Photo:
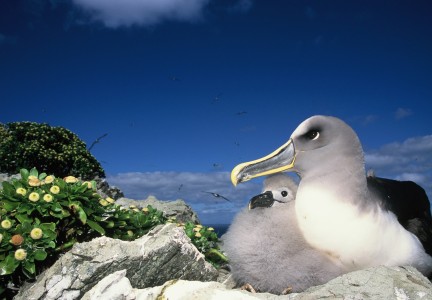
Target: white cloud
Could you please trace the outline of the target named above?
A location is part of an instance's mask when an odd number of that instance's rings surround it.
[[[106,26],[112,28],[134,26],[132,25],[145,26],[154,25],[167,20],[186,21],[194,21],[199,20],[202,16],[203,8],[208,4],[210,0],[120,0],[73,0],[73,3],[81,8],[90,15],[91,19],[102,22]]]
[[[385,177],[400,180],[407,180],[414,181],[425,189],[429,197],[432,197],[432,134],[426,136],[416,137],[407,139],[401,143],[391,143],[383,146],[376,150],[370,151],[364,155],[367,167],[373,169],[378,177]]]
[[[234,12],[246,13],[247,12],[252,8],[253,2],[252,0],[238,0],[238,2],[232,5],[229,9],[229,11]]]
[[[171,200],[182,199],[196,211],[201,221],[208,223],[229,223],[234,215],[242,208],[246,206],[251,197],[260,193],[262,188],[262,181],[258,180],[247,182],[235,187],[231,184],[229,172],[194,173],[190,172],[135,172],[131,173],[122,173],[107,177],[108,183],[121,189],[127,198],[138,200],[146,199],[150,194],[161,200]],[[231,202],[210,195],[202,191],[214,192],[228,198]]]
[[[410,109],[400,108],[398,108],[395,113],[395,117],[398,121],[399,120],[403,119],[412,115],[413,113]]]

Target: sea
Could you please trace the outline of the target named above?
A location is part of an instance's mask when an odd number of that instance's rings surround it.
[[[214,228],[214,230],[217,234],[219,238],[227,231],[230,225],[231,224],[202,224],[205,226]]]

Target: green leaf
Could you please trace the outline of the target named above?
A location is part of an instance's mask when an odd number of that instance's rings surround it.
[[[23,265],[24,269],[30,273],[31,275],[35,274],[36,270],[35,265],[35,263],[28,260],[26,260]],[[28,277],[32,277],[30,276],[29,276],[26,274]]]
[[[10,183],[6,181],[2,182],[2,184],[4,193],[8,194],[8,195],[13,197],[16,193],[16,190],[14,186]]]
[[[56,230],[56,226],[55,223],[43,223],[39,225],[39,228],[43,230],[41,231],[46,231],[51,230],[49,231],[54,231]]]
[[[26,181],[27,182],[29,174],[29,171],[26,169],[21,169],[20,172],[22,180]]]
[[[38,250],[34,251],[34,259],[40,261],[41,261],[45,260],[47,256],[47,252],[45,250],[41,249],[36,249]]]
[[[47,176],[47,174],[46,173],[43,173],[39,174],[39,180],[42,180],[46,178]]]
[[[32,221],[33,220],[26,215],[28,214],[17,214],[16,216],[15,214],[16,220],[17,218],[19,222],[22,223],[22,224],[28,222],[26,223],[31,223]]]
[[[29,173],[30,176],[33,176],[38,177],[38,172],[36,168],[32,168]]]
[[[82,224],[86,224],[87,220],[87,216],[85,212],[78,203],[74,202],[76,203],[71,203],[69,206],[76,215],[77,213],[79,220],[80,220]]]
[[[14,255],[15,254],[11,253],[4,260],[0,262],[0,275],[5,275],[12,274],[19,265],[21,261],[17,261],[14,257]]]
[[[87,222],[88,225],[93,229],[98,232],[102,235],[105,235],[105,231],[98,223],[88,219]]]
[[[3,208],[10,212],[11,211],[15,209],[19,206],[20,203],[18,202],[13,202],[6,200],[2,200],[2,204]]]

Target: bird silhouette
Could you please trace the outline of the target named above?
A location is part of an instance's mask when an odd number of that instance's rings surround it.
[[[227,198],[219,194],[214,192],[202,191],[203,193],[207,193],[212,195],[217,198],[221,198],[229,202],[230,202],[232,201]]]

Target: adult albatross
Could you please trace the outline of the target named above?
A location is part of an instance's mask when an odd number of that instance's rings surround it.
[[[364,156],[361,144],[356,134],[351,127],[338,118],[326,116],[314,116],[300,123],[286,143],[270,154],[262,158],[237,165],[231,173],[231,179],[234,185],[257,177],[284,171],[295,171],[301,178],[296,196],[295,210],[299,227],[305,238],[312,247],[329,254],[340,261],[350,271],[378,265],[396,266],[405,265],[412,265],[425,275],[430,276],[432,272],[432,222],[429,200],[421,187],[411,182],[403,182],[373,177],[367,178],[365,173]]]

